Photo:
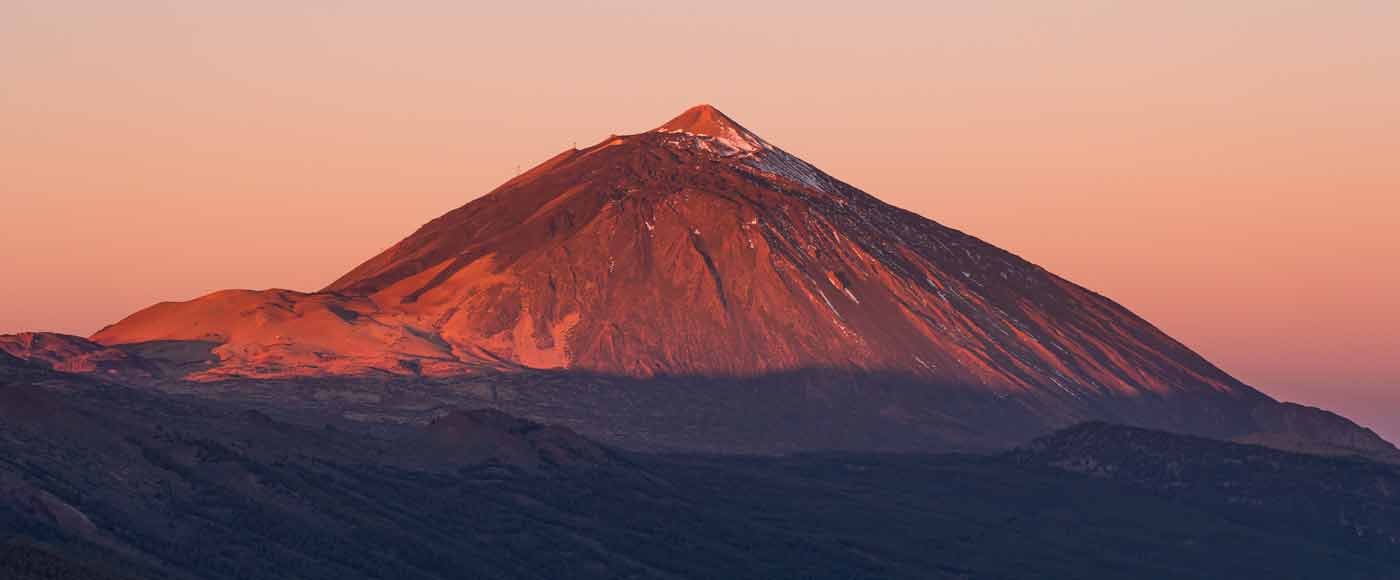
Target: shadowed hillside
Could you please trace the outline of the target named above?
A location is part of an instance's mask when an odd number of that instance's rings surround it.
[[[136,391],[109,383],[27,367],[5,376],[0,393],[0,542],[23,552],[6,566],[43,567],[51,578],[104,577],[82,571],[151,570],[139,577],[217,579],[304,578],[853,578],[1177,578],[1398,577],[1400,554],[1387,521],[1397,509],[1397,473],[1383,464],[1305,456],[1133,429],[1089,424],[1043,439],[1022,451],[996,456],[832,454],[755,457],[634,454],[607,449],[570,432],[488,411],[449,413],[433,423],[382,436],[284,423],[258,412]]]

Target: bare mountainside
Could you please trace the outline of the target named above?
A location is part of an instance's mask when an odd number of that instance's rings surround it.
[[[348,374],[375,370],[401,374],[454,375],[482,367],[565,368],[631,376],[700,374],[741,376],[815,368],[895,371],[1007,393],[1052,389],[1073,396],[1186,392],[1257,395],[1124,308],[986,243],[875,199],[768,144],[709,107],[698,107],[653,132],[609,139],[591,148],[565,152],[487,195],[439,218],[317,293],[227,291],[188,302],[159,304],[98,332],[93,340],[108,345],[165,340],[218,341],[219,365],[195,377]]]
[[[925,432],[917,441],[885,434],[875,438],[921,448],[940,438],[1002,444],[1076,421],[1098,418],[1225,437],[1257,436],[1262,424],[1293,425],[1298,421],[1263,421],[1259,409],[1278,405],[1119,305],[981,240],[882,202],[770,144],[712,107],[701,105],[650,132],[609,138],[592,147],[566,151],[473,201],[436,219],[318,292],[232,290],[142,310],[92,336],[96,343],[134,353],[148,345],[197,344],[212,347],[212,356],[189,366],[162,365],[193,382],[313,379],[451,381],[514,373],[564,372],[629,381],[631,392],[668,381],[715,395],[690,402],[703,408],[739,403],[744,413],[791,412],[807,421],[859,415],[854,431]],[[1344,420],[1340,439],[1390,447]],[[662,401],[635,411],[662,416],[679,414]],[[639,404],[619,396],[606,421],[627,421],[615,409]],[[586,417],[571,424],[593,434]]]

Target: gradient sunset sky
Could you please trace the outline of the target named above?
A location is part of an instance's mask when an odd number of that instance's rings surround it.
[[[653,128],[693,104],[710,102],[767,139],[872,194],[1005,248],[1129,307],[1246,382],[1278,398],[1335,409],[1400,443],[1400,41],[1400,1],[1090,2],[360,2],[8,0],[0,4],[0,332],[47,330],[85,335],[155,301],[188,299],[223,287],[317,289],[427,221],[482,194],[512,175],[570,146]]]

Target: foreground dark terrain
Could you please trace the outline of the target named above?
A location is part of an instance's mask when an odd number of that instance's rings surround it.
[[[1352,458],[1312,456],[1100,423],[1073,426],[1011,452],[985,455],[896,455],[836,453],[765,457],[636,454],[602,446],[563,428],[543,426],[494,411],[462,411],[388,435],[285,422],[231,406],[133,390],[87,376],[62,374],[8,357],[0,361],[0,575],[5,578],[774,578],[1182,578],[1400,578],[1400,474],[1394,466]]]

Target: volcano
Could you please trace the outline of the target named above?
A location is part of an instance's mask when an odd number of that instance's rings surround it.
[[[1075,396],[1183,392],[1251,394],[1248,389],[1125,309],[990,244],[879,201],[760,139],[713,107],[702,105],[645,134],[611,138],[590,148],[566,151],[482,197],[442,216],[316,293],[232,291],[151,307],[97,333],[92,339],[105,345],[162,340],[217,341],[220,365],[194,378],[240,375],[265,377],[366,372],[452,374],[488,367],[568,368],[641,377],[684,374],[743,376],[811,368],[899,372],[1010,393],[1049,389]]]
[[[148,308],[96,333],[91,340],[106,347],[187,342],[209,345],[216,359],[181,378],[192,381],[319,378],[441,379],[545,371],[617,378],[629,384],[690,379],[749,391],[779,392],[776,383],[804,385],[789,392],[806,403],[767,399],[764,404],[780,408],[817,405],[835,415],[864,411],[870,420],[925,432],[933,422],[956,424],[962,432],[995,432],[1022,438],[1079,419],[1100,418],[1221,436],[1257,435],[1260,414],[1278,416],[1278,403],[1232,377],[1122,306],[984,241],[879,200],[776,147],[709,105],[700,105],[649,132],[608,138],[588,148],[566,150],[477,199],[445,214],[317,292],[231,290]],[[850,387],[837,395],[818,384]]]

